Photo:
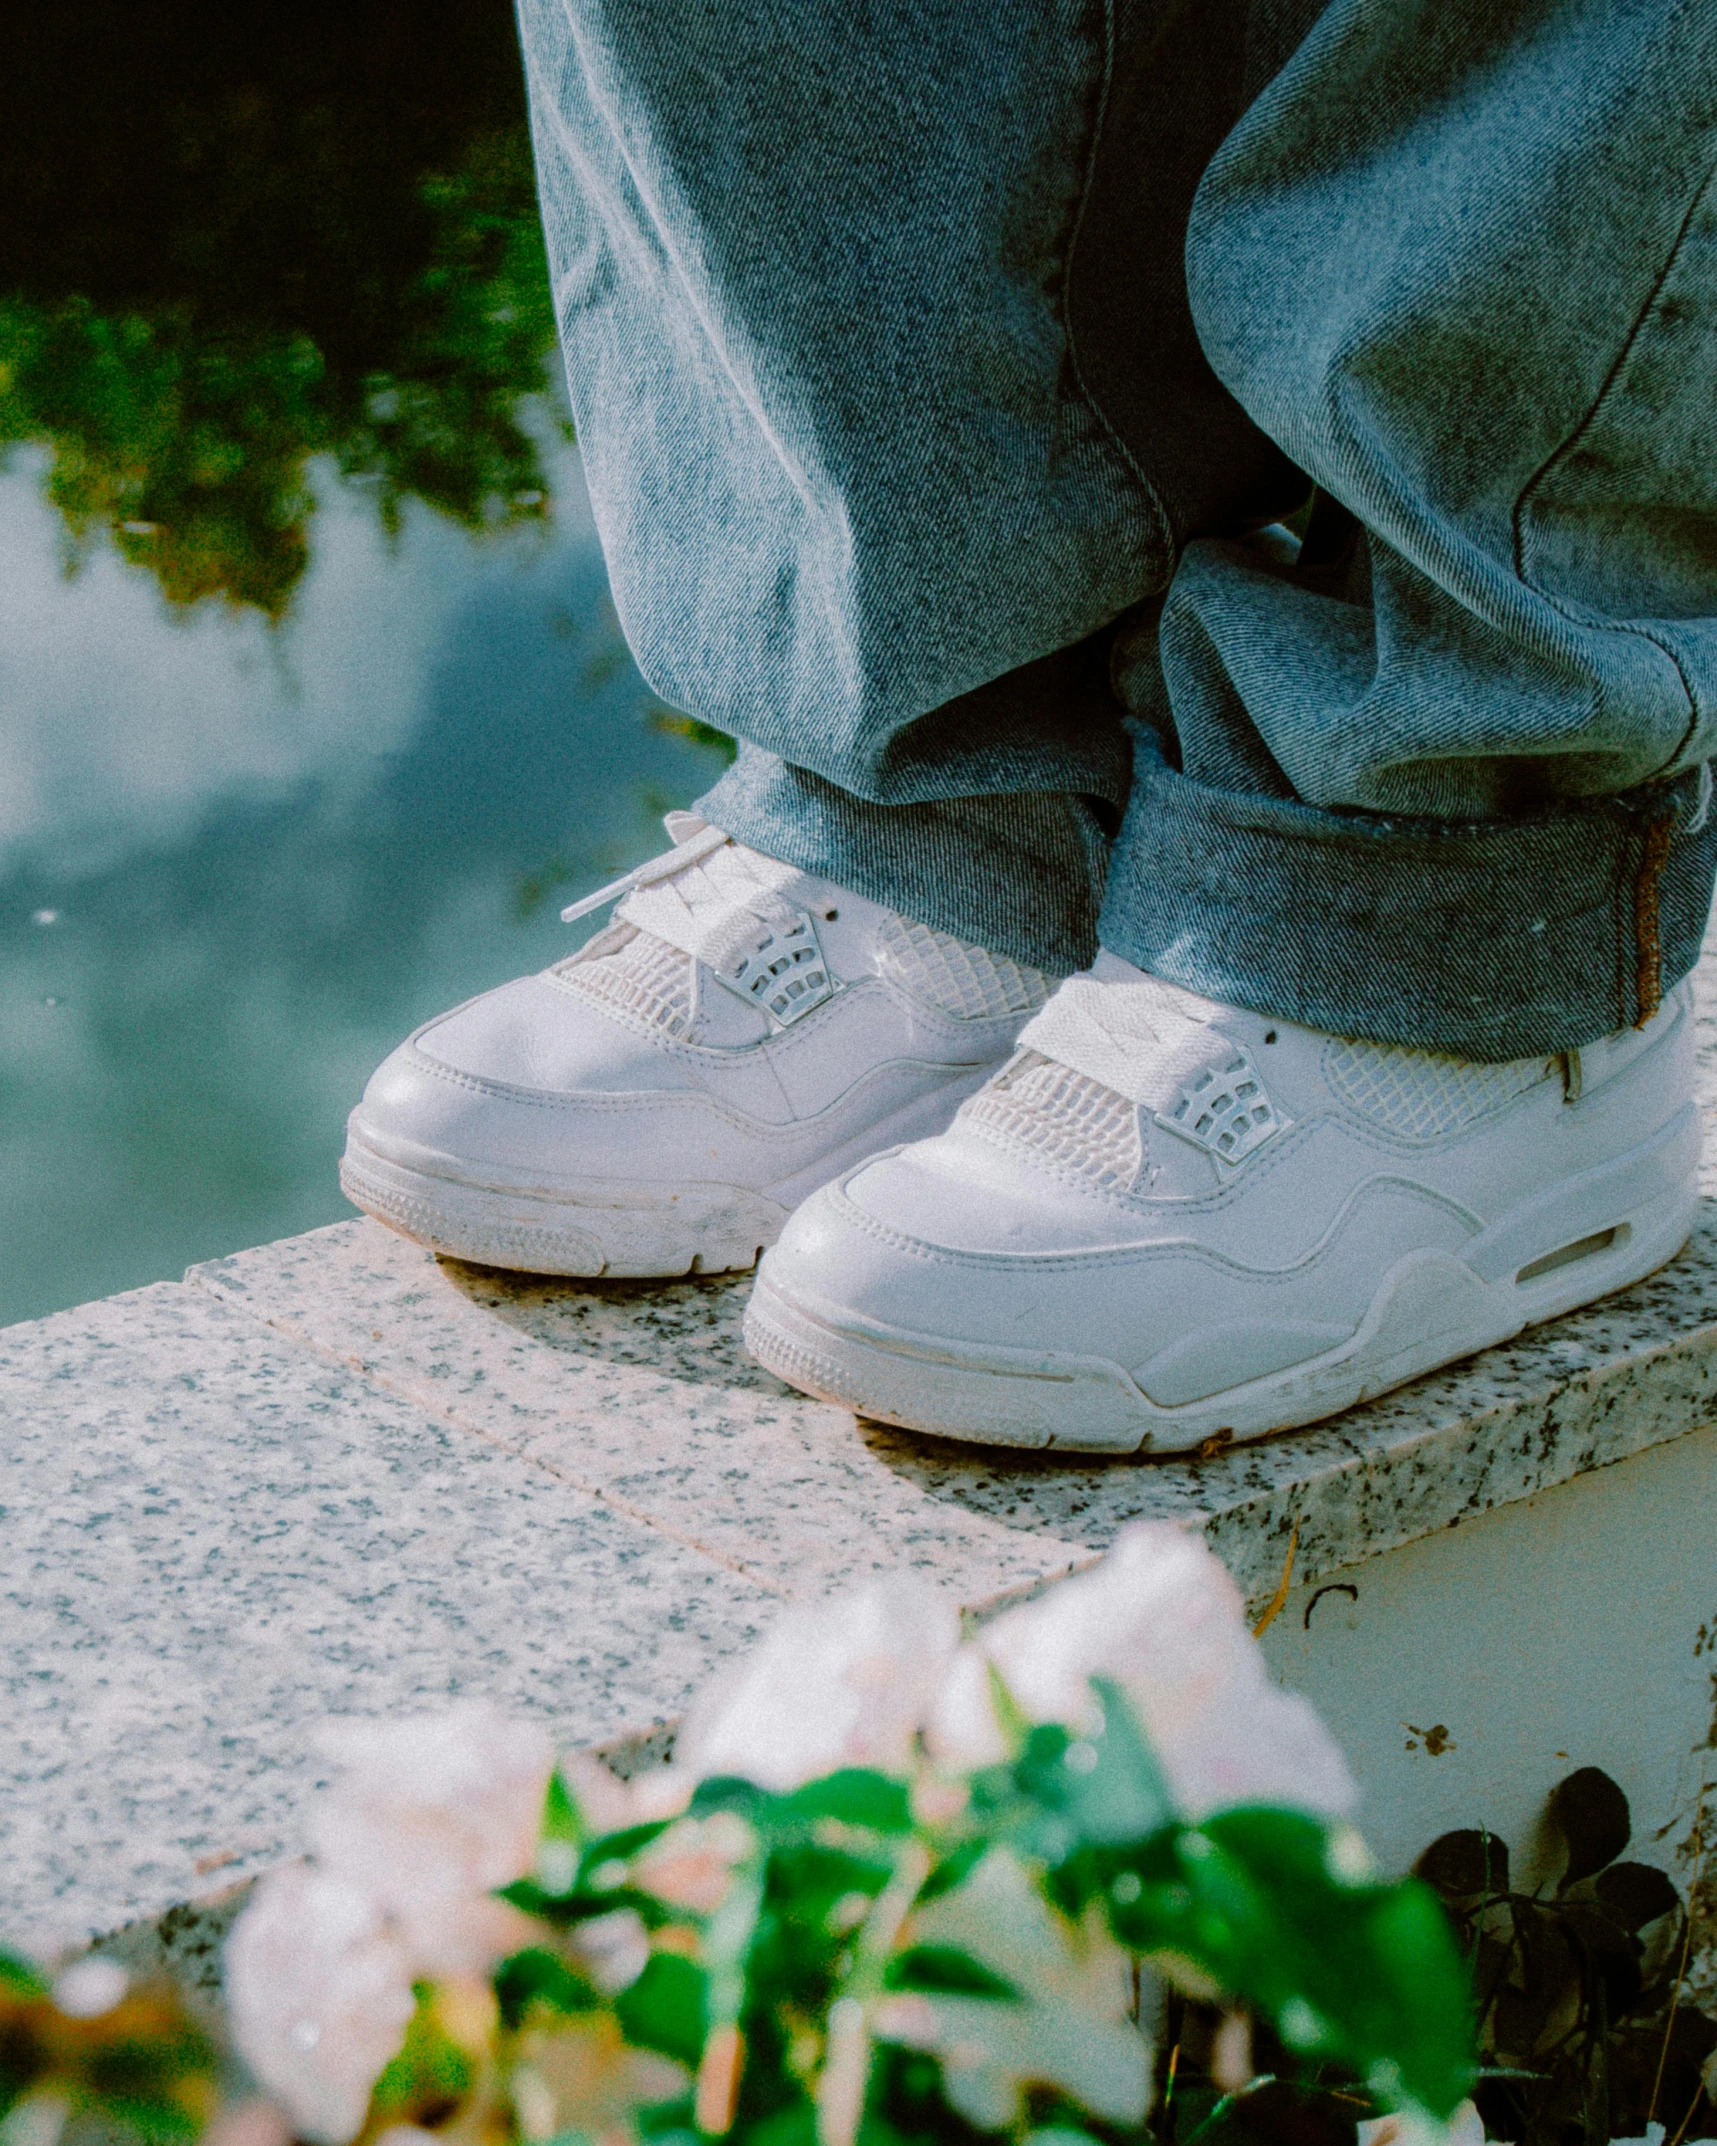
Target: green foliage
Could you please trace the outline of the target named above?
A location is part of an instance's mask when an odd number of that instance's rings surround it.
[[[500,1967],[495,1984],[507,2030],[530,2041],[537,2078],[563,2078],[553,2118],[558,2135],[599,2128],[585,2094],[597,2011],[613,2022],[615,2044],[682,2067],[632,2110],[634,2136],[682,2140],[726,2134],[748,2146],[882,2146],[1004,2138],[1041,2146],[1171,2139],[1183,2114],[1203,2136],[1244,2136],[1277,2089],[1223,2098],[1207,2079],[1164,2100],[1165,2047],[1152,2056],[1136,2000],[1146,1968],[1166,1979],[1176,2043],[1189,2022],[1189,1993],[1249,2013],[1295,2107],[1327,2109],[1333,2085],[1350,2113],[1406,2106],[1443,2118],[1471,2088],[1470,1987],[1446,1917],[1426,1884],[1377,1882],[1352,1832],[1296,1811],[1238,1808],[1190,1825],[1174,1810],[1159,1767],[1118,1690],[1099,1684],[1103,1726],[1091,1737],[1020,1723],[1013,1758],[963,1784],[848,1769],[781,1795],[732,1777],[701,1783],[683,1819],[592,1837],[558,1784],[550,1801],[538,1874],[504,1896],[540,1919],[543,1936]],[[645,1964],[615,1995],[595,1994],[587,1935],[619,1910],[649,1936]],[[550,2062],[557,2031],[576,2038],[579,2066]]]
[[[210,2042],[169,1991],[151,1986],[129,1992],[97,2017],[70,2017],[57,2010],[41,1978],[22,1962],[0,1954],[0,2117],[27,2100],[59,2105],[69,2118],[89,2122],[110,2140],[136,2146],[184,2146],[199,2135],[213,2112],[218,2059]]]
[[[470,2093],[478,2070],[473,2054],[457,2040],[433,1985],[421,1984],[415,1988],[416,2007],[400,2048],[378,2077],[371,2096],[372,2124],[383,2126],[400,2123],[429,2128],[444,2120]]]
[[[1652,1866],[1620,1860],[1632,1834],[1628,1803],[1619,1785],[1595,1767],[1574,1772],[1552,1792],[1546,1816],[1565,1853],[1555,1889],[1513,1890],[1508,1847],[1496,1836],[1474,1828],[1442,1836],[1419,1858],[1418,1871],[1441,1895],[1471,1964],[1476,1991],[1480,2053],[1486,2074],[1475,2094],[1489,2134],[1531,2146],[1573,2146],[1643,2135],[1648,2121],[1661,2120],[1669,2137],[1707,2135],[1717,2116],[1700,2074],[1717,2046],[1717,2026],[1679,1996],[1689,1940],[1688,1910],[1670,1880]]]
[[[537,445],[517,419],[520,399],[541,389],[554,330],[523,127],[473,144],[458,170],[422,183],[428,218],[427,257],[397,295],[395,339],[385,367],[345,373],[305,334],[209,319],[189,300],[142,312],[106,313],[81,294],[51,302],[20,295],[0,298],[0,448],[31,442],[50,450],[46,495],[62,516],[74,565],[104,531],[129,561],[149,568],[170,602],[184,606],[212,596],[280,618],[307,564],[311,457],[329,454],[346,477],[367,484],[390,531],[410,497],[471,528],[542,520],[547,496]]]
[[[406,12],[371,0],[305,0],[287,13],[234,9],[212,0],[15,0],[0,40],[0,452],[30,443],[48,453],[47,494],[61,516],[71,566],[104,539],[151,572],[176,606],[211,598],[281,617],[306,566],[313,507],[307,465],[321,455],[368,493],[389,530],[412,497],[471,529],[540,520],[548,510],[538,446],[519,421],[520,401],[541,391],[554,334],[514,28],[505,0],[424,0]]]

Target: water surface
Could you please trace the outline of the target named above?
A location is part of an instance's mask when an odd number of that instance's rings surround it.
[[[188,1262],[349,1215],[334,1178],[344,1116],[376,1061],[421,1018],[574,945],[559,904],[661,844],[657,816],[713,779],[720,751],[676,730],[631,666],[615,622],[561,407],[510,16],[504,4],[306,6],[257,16],[193,0],[24,0],[0,30],[0,973],[0,1322],[179,1273]]]

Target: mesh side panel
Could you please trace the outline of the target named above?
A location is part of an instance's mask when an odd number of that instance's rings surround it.
[[[878,945],[878,967],[914,996],[955,1018],[978,1020],[1036,1012],[1049,996],[1050,980],[1043,973],[904,918],[893,918],[880,929]]]
[[[1046,1161],[1077,1172],[1101,1187],[1125,1191],[1132,1186],[1142,1162],[1137,1106],[1102,1084],[1038,1054],[1027,1052],[961,1108],[958,1121],[964,1126],[1023,1145]]]
[[[1440,1055],[1364,1042],[1344,1041],[1330,1045],[1323,1067],[1330,1086],[1353,1110],[1400,1137],[1425,1140],[1448,1135],[1516,1098],[1546,1075],[1544,1058],[1496,1064],[1474,1064]]]
[[[693,1006],[693,965],[691,956],[642,930],[613,954],[564,965],[557,972],[566,986],[607,1009],[626,1012],[675,1037],[686,1035],[691,1025]]]

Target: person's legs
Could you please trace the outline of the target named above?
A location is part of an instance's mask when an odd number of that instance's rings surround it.
[[[1106,682],[1107,625],[1177,575],[1165,609],[1125,634],[1116,674],[1139,721],[1136,771],[1101,928],[1105,945],[1181,983],[1333,1029],[1496,1059],[1590,1039],[1648,1007],[1691,964],[1717,863],[1717,820],[1691,835],[1712,690],[1717,452],[1709,433],[1711,20],[1666,0],[1537,0],[1532,6],[1296,0],[1192,6],[833,9],[826,0],[775,0],[666,18],[659,0],[527,0],[522,11],[558,311],[598,517],[628,638],[664,697],[742,739],[740,763],[699,808],[746,842],[1051,970],[1086,962],[1128,750]],[[1243,532],[1304,494],[1299,465],[1364,522],[1359,560],[1341,587]]]
[[[1099,632],[1165,584],[1187,535],[1252,525],[1297,504],[1307,485],[1218,383],[1194,338],[1181,257],[1197,179],[1242,106],[1243,9],[1236,0],[1176,12],[1075,0],[841,6],[833,0],[742,0],[714,9],[651,0],[526,0],[521,12],[558,316],[588,477],[621,619],[642,669],[667,700],[743,740],[739,765],[698,809],[748,843],[1045,969],[1089,962],[1107,845],[1127,793],[1128,749]]]
[[[1717,442],[1708,389],[1717,342],[1717,18],[1673,1],[1332,0],[1214,157],[1189,224],[1189,280],[1202,343],[1245,408],[1361,527],[1351,560],[1317,517],[1300,552],[1283,534],[1194,537],[1161,612],[1123,632],[1116,674],[1137,718],[1134,782],[1099,925],[1106,953],[1022,1031],[1019,1053],[942,1135],[873,1160],[807,1201],[763,1266],[748,1325],[755,1353],[798,1385],[908,1426],[1031,1445],[1175,1448],[1307,1422],[1638,1278],[1676,1251],[1692,1221],[1699,1142],[1686,985],[1710,902],[1717,835],[1705,765],[1717,738]]]

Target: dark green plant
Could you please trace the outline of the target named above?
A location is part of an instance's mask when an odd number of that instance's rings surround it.
[[[307,564],[311,457],[328,454],[346,477],[370,484],[385,527],[396,529],[403,501],[413,497],[471,528],[542,520],[548,497],[537,443],[518,421],[520,400],[542,389],[554,331],[523,128],[475,144],[458,171],[422,182],[430,222],[426,259],[398,297],[397,333],[386,367],[342,373],[308,335],[208,320],[188,301],[148,312],[106,313],[81,294],[50,303],[22,296],[0,298],[0,447],[32,443],[48,448],[47,496],[63,517],[74,567],[103,534],[133,563],[148,567],[174,605],[214,597],[281,617]]]
[[[1691,1937],[1688,1906],[1660,1869],[1622,1858],[1632,1833],[1626,1795],[1600,1768],[1573,1772],[1551,1795],[1546,1817],[1563,1850],[1559,1879],[1528,1893],[1512,1886],[1507,1843],[1482,1829],[1448,1833],[1427,1848],[1416,1869],[1443,1898],[1473,1969],[1484,2077],[1475,2095],[1490,2136],[1533,2146],[1595,2146],[1614,2137],[1643,2137],[1648,2120],[1662,2121],[1668,2138],[1709,2136],[1717,2115],[1700,2073],[1717,2045],[1717,2027],[1681,1993]]]

